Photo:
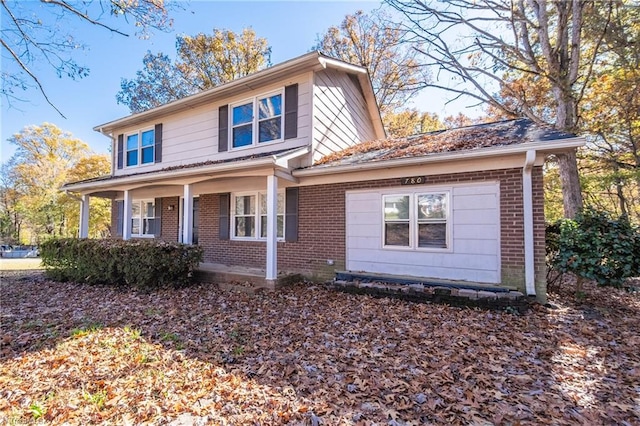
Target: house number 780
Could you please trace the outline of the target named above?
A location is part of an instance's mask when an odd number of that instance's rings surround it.
[[[421,184],[425,183],[426,180],[424,176],[421,176],[417,177],[408,177],[402,178],[401,183],[403,185],[412,185]]]

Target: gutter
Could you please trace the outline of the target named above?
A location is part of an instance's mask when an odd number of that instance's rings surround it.
[[[308,153],[309,149],[307,146],[290,151],[257,159],[246,160],[245,167],[233,161],[194,168],[187,168],[164,171],[149,172],[148,174],[130,175],[119,176],[114,179],[110,179],[98,182],[91,182],[65,185],[61,188],[66,191],[79,191],[83,189],[95,189],[117,185],[126,184],[157,181],[163,179],[167,179],[185,177],[190,177],[196,175],[206,175],[233,170],[244,169],[253,169],[262,167],[273,166],[285,169],[287,168],[286,161],[293,159]]]
[[[534,242],[533,198],[532,177],[532,172],[536,157],[536,150],[529,150],[526,154],[525,162],[523,168],[523,211],[524,233],[525,280],[525,285],[527,296],[536,296],[535,281]]]
[[[312,166],[308,168],[292,171],[293,176],[297,177],[318,176],[372,170],[393,168],[433,163],[447,162],[492,157],[499,155],[522,154],[532,149],[541,153],[563,152],[585,145],[585,140],[581,137],[576,137],[542,142],[535,142],[497,147],[484,148],[476,151],[468,150],[430,154],[418,157],[410,157],[353,164],[330,166]]]

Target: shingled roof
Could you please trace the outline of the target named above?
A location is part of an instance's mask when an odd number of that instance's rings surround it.
[[[357,144],[344,150],[327,155],[315,164],[312,168],[337,166],[363,163],[378,162],[394,159],[420,157],[438,153],[475,150],[486,148],[519,144],[530,142],[541,142],[562,139],[575,138],[574,134],[558,131],[549,126],[541,126],[528,119],[516,119],[512,120],[481,124],[445,130],[430,132],[403,138],[368,141]]]

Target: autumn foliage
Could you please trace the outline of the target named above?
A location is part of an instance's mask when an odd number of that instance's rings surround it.
[[[0,327],[0,424],[103,425],[356,425],[640,425],[638,405],[640,293],[593,286],[579,303],[562,293],[549,295],[553,308],[536,305],[524,315],[440,305],[408,303],[393,299],[338,293],[319,286],[297,285],[271,293],[223,291],[211,283],[154,292],[124,291],[110,287],[54,282],[37,275],[11,275],[2,269],[0,284],[2,305]]]
[[[202,259],[203,252],[201,247],[160,241],[132,240],[53,239],[41,244],[41,255],[43,264],[46,268],[48,276],[57,280],[93,284],[106,284],[120,286],[129,286],[144,290],[166,287],[178,287],[189,283],[194,270]]]

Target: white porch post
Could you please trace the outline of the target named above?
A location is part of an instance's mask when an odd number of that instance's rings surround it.
[[[79,238],[87,238],[89,233],[89,207],[90,197],[87,195],[82,195],[80,203],[80,213],[79,234]]]
[[[123,240],[127,240],[131,239],[131,224],[132,202],[132,198],[129,190],[124,190],[123,215],[123,227],[122,236]]]
[[[275,175],[267,176],[267,207],[266,260],[266,280],[271,281],[275,281],[277,278],[277,203],[278,179]]]
[[[527,295],[532,296],[536,296],[535,281],[535,268],[534,245],[534,233],[533,202],[532,170],[536,159],[536,150],[530,150],[526,152],[525,163],[523,170],[523,211],[524,233],[525,286]]]
[[[183,238],[182,242],[185,244],[192,244],[193,240],[193,193],[191,185],[184,185],[184,193],[183,222],[183,233],[182,231]]]

